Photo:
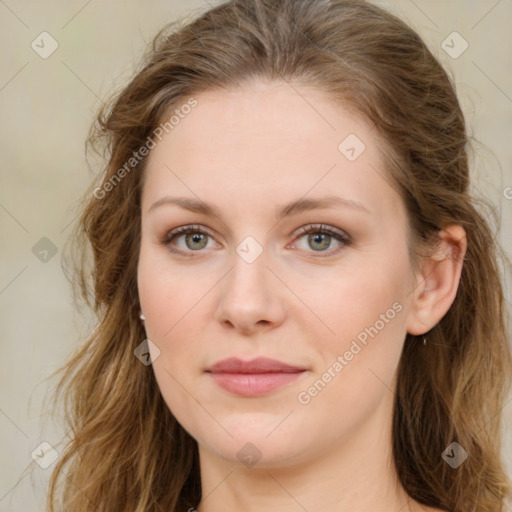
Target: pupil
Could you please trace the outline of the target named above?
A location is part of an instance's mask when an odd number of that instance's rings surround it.
[[[203,242],[205,241],[201,239],[206,235],[204,235],[200,233],[194,233],[196,234],[191,234],[187,235],[187,238],[186,238],[188,242],[191,242],[191,245],[194,246],[194,244],[199,244],[200,249],[204,244],[204,243],[201,245],[202,240]],[[195,246],[197,247],[189,247],[197,249],[199,247]]]
[[[325,248],[327,248],[329,244],[330,235],[322,233],[318,233],[318,234],[312,236],[313,241],[315,244],[317,243],[321,245],[320,249]],[[323,241],[323,245],[322,247],[322,243]]]

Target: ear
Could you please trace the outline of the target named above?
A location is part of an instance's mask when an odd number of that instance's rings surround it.
[[[424,334],[434,327],[443,317],[447,312],[455,299],[459,283],[467,247],[467,240],[465,231],[462,226],[453,224],[440,231],[438,235],[440,240],[439,248],[430,256],[423,259],[420,265],[420,270],[417,276],[411,307],[407,321],[407,332],[414,335]]]

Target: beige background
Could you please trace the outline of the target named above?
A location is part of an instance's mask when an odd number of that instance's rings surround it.
[[[2,50],[0,64],[0,151],[1,157],[0,224],[2,264],[0,270],[1,357],[0,364],[0,512],[35,512],[44,510],[45,488],[51,468],[43,469],[32,460],[31,453],[43,440],[55,446],[63,433],[60,427],[43,419],[43,399],[48,388],[44,378],[57,368],[92,324],[73,310],[69,286],[61,270],[62,247],[71,230],[73,203],[87,186],[90,174],[84,159],[84,141],[95,111],[111,89],[126,80],[146,45],[164,22],[208,8],[207,1],[154,0],[106,1],[34,1],[0,0],[0,45]],[[508,254],[512,253],[512,183],[512,35],[512,2],[508,0],[390,0],[380,3],[405,19],[417,29],[455,78],[459,95],[473,134],[482,143],[475,148],[475,189],[490,200],[501,214],[502,223],[498,236]],[[452,31],[458,31],[470,46],[459,58],[453,60],[440,45]],[[44,30],[58,42],[58,49],[46,59],[41,58],[30,46]],[[45,263],[37,258],[32,249],[45,236],[59,251]],[[512,401],[506,407],[506,459],[512,475]],[[509,285],[507,295],[510,304],[512,298]]]

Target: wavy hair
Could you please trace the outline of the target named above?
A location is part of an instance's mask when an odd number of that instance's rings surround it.
[[[399,364],[393,419],[393,456],[400,482],[410,497],[422,504],[452,512],[502,512],[512,487],[502,461],[501,412],[511,384],[512,362],[499,258],[511,265],[496,240],[490,222],[490,205],[470,192],[469,159],[470,139],[453,80],[414,30],[396,16],[364,0],[230,0],[197,15],[195,19],[167,24],[155,37],[129,83],[120,88],[100,110],[86,140],[106,162],[79,203],[80,216],[72,235],[71,278],[76,301],[84,301],[99,321],[96,328],[62,366],[54,400],[64,405],[64,418],[70,435],[51,475],[47,505],[50,512],[58,509],[81,512],[176,512],[196,507],[202,498],[197,443],[176,421],[161,395],[151,367],[142,365],[133,353],[146,335],[140,322],[136,274],[140,241],[140,199],[147,156],[130,160],[177,107],[187,103],[192,96],[213,88],[232,89],[257,76],[315,87],[351,111],[370,121],[383,141],[382,151],[389,178],[403,200],[409,220],[408,245],[414,267],[422,254],[436,246],[438,231],[455,222],[466,230],[467,248],[457,295],[450,309],[429,334],[428,351],[408,333]],[[456,470],[444,462],[441,455],[450,443],[458,442],[470,455]]]

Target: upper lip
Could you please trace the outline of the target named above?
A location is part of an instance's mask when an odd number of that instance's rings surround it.
[[[303,371],[306,369],[290,365],[280,361],[263,357],[259,357],[248,361],[244,361],[237,358],[230,358],[219,361],[205,370],[206,372],[217,373],[293,373]]]

